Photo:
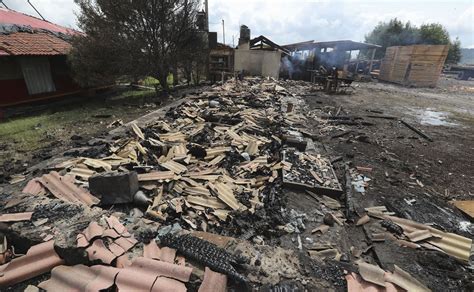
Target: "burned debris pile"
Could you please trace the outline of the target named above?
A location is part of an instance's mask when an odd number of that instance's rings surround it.
[[[379,250],[391,245],[415,252],[423,250],[446,254],[460,262],[464,271],[471,253],[472,239],[399,217],[382,205],[361,206],[354,198],[362,196],[372,181],[367,175],[373,168],[339,163],[343,158],[331,157],[317,146],[316,132],[330,137],[333,129],[349,134],[345,124],[331,123],[338,115],[323,110],[304,111],[303,97],[313,92],[313,85],[304,82],[254,78],[230,81],[184,98],[148,123],[131,122],[120,135],[111,135],[100,144],[100,151],[85,151],[94,155],[81,155],[54,160],[22,184],[22,193],[1,196],[6,205],[1,208],[0,222],[11,224],[7,230],[29,230],[24,236],[33,238],[30,250],[24,256],[17,256],[5,236],[0,235],[0,287],[13,285],[49,272],[50,276],[33,283],[48,292],[59,289],[98,290],[116,287],[120,290],[177,291],[225,291],[228,286],[238,290],[266,287],[283,287],[289,278],[296,286],[311,289],[346,288],[351,291],[364,287],[424,291],[430,289],[410,271],[377,260]],[[288,201],[314,204],[300,210],[290,207]],[[63,279],[77,274],[84,278],[68,284]],[[368,136],[359,135],[354,139],[367,144]],[[18,271],[18,261],[33,270]],[[45,266],[33,268],[38,257]],[[349,230],[358,236],[348,236]]]

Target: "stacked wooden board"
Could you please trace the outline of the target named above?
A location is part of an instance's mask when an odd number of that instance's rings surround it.
[[[447,56],[449,47],[446,45],[413,45],[411,46],[398,46],[388,47],[384,58],[381,63],[379,79],[400,84],[407,86],[420,87],[435,87]]]

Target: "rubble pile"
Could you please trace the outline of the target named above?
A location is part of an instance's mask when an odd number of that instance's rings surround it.
[[[373,169],[346,164],[335,171],[333,164],[343,158],[333,159],[314,145],[315,132],[327,134],[335,129],[343,133],[333,137],[339,138],[351,132],[342,125],[327,124],[337,116],[326,110],[303,112],[302,97],[313,91],[312,85],[302,82],[255,78],[248,78],[241,81],[229,81],[205,91],[191,95],[172,106],[150,123],[131,123],[124,126],[125,132],[99,142],[99,151],[84,151],[91,154],[67,157],[50,164],[24,183],[21,196],[9,196],[0,216],[0,222],[12,224],[12,229],[35,228],[41,231],[39,245],[33,245],[25,256],[17,256],[5,237],[0,237],[0,286],[13,285],[48,272],[51,276],[37,283],[40,288],[50,291],[57,289],[94,291],[116,287],[120,290],[175,291],[195,290],[204,291],[225,291],[228,286],[238,290],[287,287],[318,290],[337,287],[356,291],[364,288],[418,291],[428,291],[427,285],[397,265],[385,265],[383,259],[377,262],[380,249],[394,246],[412,251],[430,251],[447,255],[461,262],[459,270],[463,271],[470,258],[472,239],[399,217],[385,205],[358,206],[354,201],[354,196],[364,194],[371,184],[368,175]],[[29,268],[36,258],[42,261],[41,269],[18,271],[18,262]],[[63,279],[77,273],[85,276],[80,281],[66,283]],[[288,202],[305,207],[301,210],[290,208]],[[366,144],[367,136],[359,135],[359,140]],[[56,252],[54,241],[62,242]],[[317,129],[310,129],[310,124],[317,124]],[[359,236],[348,236],[348,230]]]

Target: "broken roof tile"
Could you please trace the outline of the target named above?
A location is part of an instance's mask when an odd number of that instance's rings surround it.
[[[187,291],[185,284],[176,280],[167,278],[165,277],[158,277],[152,287],[151,292],[166,292],[170,291],[177,292],[183,292]]]
[[[153,259],[160,259],[161,253],[161,251],[157,244],[155,240],[151,240],[150,243],[146,244],[144,244],[143,251],[143,257]]]
[[[114,285],[114,280],[117,274],[121,270],[116,268],[107,266],[99,265],[88,267],[84,265],[68,266],[57,266],[52,270],[50,279],[39,284],[39,287],[47,291],[98,291],[110,288]]]
[[[0,215],[0,222],[10,222],[27,221],[31,220],[31,215],[32,217],[33,212],[23,212],[21,213],[14,213],[4,214]]]
[[[361,276],[364,280],[384,287],[385,286],[385,282],[384,277],[385,271],[379,267],[378,266],[362,262],[361,261],[358,265],[359,269],[359,272]]]
[[[217,182],[213,183],[209,182],[209,186],[217,195],[219,199],[220,199],[226,204],[234,210],[238,210],[240,208],[239,203],[236,199],[231,188],[226,184],[219,182]]]
[[[192,270],[193,269],[173,264],[144,258],[138,258],[133,261],[132,265],[123,269],[118,275],[116,279],[116,284],[120,291],[186,291],[184,284],[175,280],[179,280],[185,282],[189,281]]]
[[[128,238],[124,237],[118,237],[114,242],[126,251],[130,250],[137,242],[133,237]]]
[[[173,171],[156,171],[152,172],[143,174],[138,174],[138,180],[142,182],[145,181],[157,181],[169,179],[174,179],[175,177],[175,175]]]
[[[110,264],[117,256],[112,253],[109,249],[107,249],[102,239],[97,239],[95,240],[94,240],[91,246],[86,249],[88,256],[89,260],[93,261],[94,260],[101,260],[103,263]]]
[[[94,222],[90,222],[88,226],[83,232],[84,235],[88,241],[90,241],[95,238],[98,237],[102,236],[102,235],[104,232],[104,230],[97,222],[93,221]]]
[[[162,261],[160,261],[139,257],[133,262],[131,267],[140,271],[150,271],[157,274],[157,276],[162,276],[171,278],[185,282],[188,282],[190,278],[192,272],[192,268],[178,265]]]
[[[75,185],[72,181],[75,180],[70,176],[60,176],[58,172],[53,171],[48,174],[43,175],[38,181],[46,188],[56,197],[64,201],[75,203],[82,203],[88,206],[91,206],[96,204],[100,201],[84,189]]]
[[[225,292],[227,287],[227,275],[219,273],[212,271],[209,267],[205,267],[204,279],[199,288],[198,292]]]
[[[403,288],[408,291],[417,291],[424,292],[431,291],[430,289],[406,272],[400,268],[396,265],[394,265],[394,274],[388,273],[385,274],[385,281],[393,283]]]
[[[87,247],[89,244],[89,242],[85,236],[86,235],[81,234],[77,234],[76,239],[77,247]]]
[[[24,256],[21,256],[4,265],[0,266],[0,287],[12,285],[37,276],[50,271],[53,267],[63,264],[63,260],[59,257],[54,249],[54,241],[50,241],[32,246]]]
[[[39,183],[38,179],[31,179],[23,189],[22,192],[26,194],[37,195],[42,195],[46,194],[46,191],[43,186]]]
[[[160,255],[160,260],[163,261],[170,263],[174,263],[175,261],[176,254],[176,250],[168,247],[162,247],[160,250],[161,254]]]

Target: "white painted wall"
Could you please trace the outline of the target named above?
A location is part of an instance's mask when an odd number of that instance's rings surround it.
[[[239,46],[239,49],[235,49],[234,62],[234,69],[237,71],[245,71],[251,75],[255,75],[267,77],[279,78],[280,65],[281,57],[281,52],[277,51],[251,50],[248,49],[248,44]]]

